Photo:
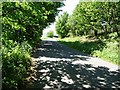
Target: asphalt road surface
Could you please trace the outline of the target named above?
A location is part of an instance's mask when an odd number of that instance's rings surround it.
[[[39,89],[46,89],[50,88],[55,89],[63,89],[67,88],[74,89],[80,88],[78,89],[89,88],[120,88],[120,71],[118,66],[102,60],[98,58],[92,57],[88,55],[75,50],[68,47],[64,45],[57,42],[56,41],[55,39],[47,39],[42,41],[42,45],[40,45],[34,53],[33,55],[33,59],[34,65],[33,64],[34,73],[32,77],[32,81],[33,82],[29,83],[28,88]]]

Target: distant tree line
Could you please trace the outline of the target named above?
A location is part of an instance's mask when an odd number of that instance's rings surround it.
[[[59,36],[62,38],[69,36],[73,36],[90,35],[95,36],[97,37],[106,35],[110,33],[116,32],[118,37],[120,37],[120,2],[79,2],[79,3],[76,7],[72,15],[69,16],[66,12],[62,15],[60,16],[59,17],[56,23],[56,30]]]

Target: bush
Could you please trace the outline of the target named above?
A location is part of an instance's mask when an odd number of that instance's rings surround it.
[[[47,34],[48,37],[53,38],[54,34],[54,32],[53,31],[49,31]]]
[[[55,21],[55,17],[59,11],[59,10],[56,9],[64,5],[62,2],[57,3],[51,2],[46,3],[24,2],[21,3],[17,2],[13,2],[15,3],[9,2],[5,2],[3,3],[2,4],[2,28],[2,51],[3,69],[2,67],[3,73],[3,78],[2,76],[3,84],[3,88],[18,88],[18,86],[21,87],[22,83],[22,82],[25,78],[27,74],[27,70],[29,69],[30,65],[30,56],[32,48],[33,47],[37,45],[41,40],[40,37],[41,39],[43,29],[47,27],[51,23]],[[10,11],[12,10],[13,12]],[[1,49],[1,45],[0,47]],[[51,8],[48,8],[49,7]],[[46,13],[47,12],[49,13]]]
[[[26,42],[24,42],[15,46],[14,45],[13,41],[7,41],[12,44],[8,47],[5,47],[8,45],[2,45],[2,61],[3,59],[2,73],[3,77],[2,78],[3,88],[19,88],[17,87],[22,85],[24,80],[25,80],[27,74],[27,70],[28,71],[31,64],[31,60],[30,53],[32,49],[30,45]],[[11,45],[13,46],[15,47],[11,47]]]

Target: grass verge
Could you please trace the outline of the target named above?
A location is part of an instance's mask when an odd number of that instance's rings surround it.
[[[81,52],[82,52],[92,55],[90,56],[98,57],[104,60],[111,62],[115,64],[120,65],[118,58],[118,41],[115,39],[114,38],[110,39],[102,39],[102,40],[94,38],[95,37],[89,38],[86,37],[88,36],[84,36],[80,37],[76,37],[72,38],[74,37],[69,37],[62,39],[58,39],[58,43],[59,42],[68,46],[69,47],[73,48],[80,51]]]

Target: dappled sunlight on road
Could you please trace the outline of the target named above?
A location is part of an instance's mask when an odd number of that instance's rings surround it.
[[[65,88],[87,88],[118,88],[120,83],[120,79],[117,77],[120,76],[119,69],[118,71],[116,66],[115,69],[111,70],[110,69],[112,68],[104,66],[105,61],[104,63],[100,63],[101,61],[99,59],[93,58],[82,53],[76,51],[54,41],[46,41],[48,40],[44,41],[43,42],[44,45],[39,47],[38,48],[34,53],[33,57],[34,67],[33,65],[34,73],[32,78],[31,76],[30,80],[33,82],[28,85],[29,88],[35,88],[33,89],[42,88],[40,89],[49,88],[54,88],[58,89]]]
[[[41,60],[37,62],[36,61],[35,67],[34,69],[36,70],[35,74],[34,78],[35,76],[34,82],[31,86],[33,85],[33,88],[45,88],[47,86],[50,88],[87,88],[92,87],[90,88],[103,87],[108,88],[115,87],[119,87],[120,82],[118,76],[119,75],[117,71],[109,71],[109,69],[105,67],[96,67],[92,66],[89,64],[81,65],[83,64],[72,64],[71,61],[47,61]]]

